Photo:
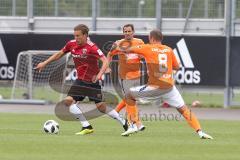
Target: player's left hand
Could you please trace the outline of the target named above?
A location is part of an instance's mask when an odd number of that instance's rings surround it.
[[[113,43],[111,48],[110,51],[111,53],[113,51],[118,47],[117,43]]]

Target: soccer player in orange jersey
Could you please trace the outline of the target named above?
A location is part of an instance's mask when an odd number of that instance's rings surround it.
[[[117,54],[118,54],[119,61],[119,71],[118,71],[120,79],[120,83],[122,90],[122,91],[124,98],[117,106],[115,109],[118,113],[119,112],[126,106],[127,116],[128,116],[128,120],[132,119],[132,121],[135,121],[137,126],[138,130],[143,130],[146,128],[142,124],[138,116],[138,109],[136,105],[136,102],[133,103],[132,107],[128,107],[126,103],[126,96],[128,93],[130,88],[135,86],[139,86],[140,84],[140,75],[141,77],[140,68],[140,64],[141,58],[139,55],[132,53],[127,54],[119,53],[109,52],[107,57],[110,62],[112,58],[112,57]],[[123,31],[124,39],[119,40],[114,43],[119,44],[124,47],[141,45],[145,43],[141,39],[135,38],[134,37],[134,26],[131,24],[127,24],[123,26]]]
[[[138,45],[140,46],[131,47],[124,50],[128,53],[133,52],[143,56],[147,64],[148,72],[149,79],[147,85],[135,87],[131,88],[129,93],[130,93],[131,98],[128,99],[127,103],[131,106],[136,98],[154,98],[158,99],[160,98],[171,106],[176,108],[183,116],[189,124],[198,134],[200,138],[205,139],[213,139],[211,136],[203,132],[201,128],[200,124],[197,118],[188,108],[185,104],[183,99],[177,88],[175,86],[173,76],[173,71],[179,69],[179,64],[171,48],[167,46],[162,44],[161,42],[163,38],[161,31],[156,29],[151,31],[149,35],[149,40],[150,44]],[[137,132],[136,127],[130,127],[126,132],[122,133],[123,136],[126,136],[132,133]],[[116,50],[123,50],[122,46],[118,46]]]

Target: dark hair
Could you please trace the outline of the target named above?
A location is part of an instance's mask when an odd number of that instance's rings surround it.
[[[159,29],[155,29],[151,31],[150,34],[150,38],[153,38],[154,40],[161,41],[163,40],[163,36],[162,33]]]
[[[127,24],[123,26],[123,30],[124,32],[124,28],[127,27],[131,27],[132,31],[134,31],[134,25],[132,24]]]
[[[83,34],[87,34],[88,36],[89,29],[86,25],[82,24],[80,24],[74,27],[74,31],[79,31],[79,29],[82,33]]]

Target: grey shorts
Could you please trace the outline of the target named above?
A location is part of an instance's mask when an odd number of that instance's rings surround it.
[[[120,84],[122,89],[122,93],[125,98],[130,92],[130,88],[140,86],[140,78],[136,78],[138,79],[134,79],[128,80],[122,79],[118,80],[120,81]]]

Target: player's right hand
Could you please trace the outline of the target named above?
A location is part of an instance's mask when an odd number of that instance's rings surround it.
[[[108,67],[105,71],[104,73],[107,74],[112,72],[110,71],[112,71],[110,67]]]
[[[34,69],[39,71],[40,73],[46,65],[44,62],[42,62],[38,64]]]

